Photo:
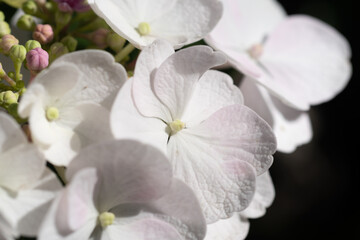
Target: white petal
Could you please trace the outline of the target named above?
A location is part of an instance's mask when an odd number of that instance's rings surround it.
[[[252,79],[244,78],[240,87],[244,95],[246,102],[244,103],[256,112],[266,121],[271,125],[277,139],[277,150],[282,152],[289,153],[295,151],[298,146],[308,143],[312,138],[312,130],[310,118],[308,113],[299,111],[284,104],[279,100],[271,95],[265,88],[255,83]]]
[[[243,97],[241,92],[238,87],[233,84],[233,81],[230,76],[218,71],[210,70],[205,72],[197,83],[187,107],[185,112],[181,120],[186,123],[187,128],[188,127],[196,125],[206,119],[215,112],[223,107],[234,104],[243,104]]]
[[[131,139],[155,146],[165,154],[167,153],[166,144],[167,146],[168,135],[166,132],[167,125],[159,119],[143,117],[136,108],[133,102],[131,95],[131,87],[134,79],[130,78],[124,85],[118,94],[113,105],[110,116],[110,123],[111,129],[116,139]]]
[[[15,234],[15,233],[13,229],[3,216],[2,215],[0,211],[0,239],[5,240],[13,240],[15,236],[18,237],[18,234]]]
[[[245,239],[248,233],[250,224],[249,223],[249,222],[246,218],[242,217],[237,214],[234,214],[231,218],[220,220],[207,226],[207,234],[205,238],[205,240],[240,240]]]
[[[169,157],[173,168],[174,176],[182,180],[192,188],[198,198],[208,224],[222,218],[227,218],[234,212],[240,211],[248,206],[255,190],[255,173],[253,167],[244,161],[238,161],[219,154],[218,152],[214,151],[215,146],[212,143],[194,135],[185,129],[171,137],[168,146]]]
[[[126,39],[138,48],[142,48],[150,44],[156,39],[164,39],[170,42],[176,49],[186,44],[194,42],[204,37],[213,28],[220,18],[222,11],[222,6],[220,2],[216,0],[185,0],[179,1],[171,0],[142,1],[136,0],[120,0],[116,1],[112,0],[90,0],[89,3],[93,10],[109,24],[113,30]],[[146,36],[140,36],[136,29],[141,22],[147,22],[150,26],[150,34]]]
[[[259,59],[269,73],[269,76],[258,79],[259,82],[267,87],[286,103],[301,110],[308,110],[311,105],[319,104],[329,100],[342,91],[349,81],[352,71],[352,67],[349,60],[351,51],[347,40],[338,32],[333,28],[325,23],[311,17],[299,15],[287,18],[269,35],[264,47],[264,55]]]
[[[42,223],[38,235],[38,239],[43,240],[57,240],[61,239],[64,240],[85,239],[89,238],[96,225],[97,217],[98,214],[93,204],[93,193],[97,181],[96,170],[92,168],[88,168],[79,172],[72,180],[73,180],[67,187],[67,189],[58,194],[58,195],[53,202]]]
[[[172,46],[168,42],[161,40],[157,40],[152,44],[142,50],[138,58],[136,63],[132,87],[132,92],[134,101],[137,108],[142,115],[149,117],[157,117],[162,119],[167,122],[171,120],[171,116],[168,109],[163,105],[155,95],[153,91],[153,79],[158,68],[168,57],[174,53]]]
[[[224,8],[224,12],[223,16],[215,28],[204,40],[212,47],[225,53],[229,58],[230,63],[242,72],[253,77],[258,77],[263,73],[262,69],[257,66],[255,61],[249,57],[248,51],[253,45],[262,43],[267,34],[273,30],[281,20],[285,18],[286,13],[277,1],[269,0],[239,0],[235,1],[231,0],[223,0]]]
[[[220,109],[199,125],[188,130],[192,132],[191,133],[199,137],[213,145],[213,147],[223,158],[230,157],[233,159],[237,159],[248,162],[256,169],[257,175],[259,175],[267,170],[271,165],[273,161],[273,155],[276,150],[276,140],[273,132],[269,125],[254,112],[244,105],[232,105]]]
[[[0,154],[12,148],[13,147],[18,145],[27,143],[27,140],[24,134],[19,126],[11,116],[0,112]]]
[[[185,184],[179,180],[173,179],[171,187],[169,191],[161,198],[149,204],[150,208],[155,210],[155,212],[160,214],[163,216],[156,216],[173,225],[178,231],[185,239],[203,239],[205,235],[206,229],[206,223],[201,208],[197,199],[193,191]]]
[[[27,89],[27,90],[23,95],[20,101],[18,109],[19,115],[24,118],[30,117],[31,107],[37,103],[42,102],[44,103],[44,107],[53,107],[46,104],[53,104],[63,98],[66,93],[75,86],[79,79],[80,79],[81,75],[75,66],[69,64],[63,63],[52,67],[43,71],[38,75],[36,77]]]
[[[215,66],[221,65],[226,62],[225,56],[220,53],[213,52],[212,49],[206,46],[197,46],[191,47],[179,51],[172,55],[161,65],[156,73],[154,80],[154,89],[155,93],[158,97],[169,109],[171,111],[172,119],[180,119],[190,99],[194,89],[194,85],[206,71]]]
[[[0,209],[10,222],[14,225],[21,235],[28,236],[36,236],[40,224],[54,197],[56,192],[61,189],[61,185],[57,178],[50,170],[46,169],[40,179],[30,188],[18,191],[16,195],[13,193],[8,192],[3,195],[1,200],[2,202]]]
[[[101,240],[129,239],[136,240],[148,240],[152,239],[161,240],[180,240],[184,239],[171,224],[167,223],[156,218],[152,216],[145,216],[142,218],[138,218],[129,220],[129,217],[122,218],[116,219],[114,224],[107,227],[102,233]]]
[[[97,168],[102,180],[99,195],[98,211],[107,211],[118,204],[132,202],[141,202],[153,200],[158,198],[166,192],[170,186],[172,177],[171,168],[166,157],[158,150],[148,145],[144,145],[138,142],[121,140],[116,141],[114,140],[90,146],[82,151],[70,164],[67,171],[67,179],[71,179],[77,171],[83,168],[92,166]]]
[[[268,208],[272,203],[275,197],[275,191],[273,183],[270,175],[268,171],[263,174],[257,177],[256,180],[256,191],[253,199],[249,206],[243,211],[239,213],[241,214],[239,215],[249,218],[258,218],[262,216],[266,213],[266,208]]]
[[[215,0],[183,0],[181,1],[176,1],[174,6],[168,11],[163,13],[163,15],[156,19],[150,22],[151,34],[157,38],[165,39],[171,42],[175,48],[179,48],[187,44],[195,42],[203,38],[213,29],[220,19],[222,15],[223,9],[221,1]]]
[[[28,184],[35,182],[41,175],[45,167],[45,159],[39,152],[35,146],[31,144],[22,144],[12,148],[4,153],[0,153],[0,186],[5,187],[11,190],[17,191],[24,187]]]
[[[67,54],[66,54],[61,57],[52,63],[50,69],[59,65],[66,63],[71,64],[76,67],[81,76],[75,87],[68,94],[68,98],[70,98],[76,103],[88,101],[98,103],[107,108],[110,109],[116,94],[127,78],[126,72],[122,65],[115,62],[113,56],[106,51],[96,50],[85,50]]]

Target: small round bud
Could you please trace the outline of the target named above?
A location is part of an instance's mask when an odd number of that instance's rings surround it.
[[[3,102],[5,105],[9,105],[15,103],[17,103],[18,97],[18,95],[9,90],[7,91],[6,91],[3,97]]]
[[[107,47],[108,46],[107,41],[107,35],[108,35],[110,31],[108,29],[100,28],[90,34],[90,40],[99,48],[103,49]]]
[[[55,14],[55,20],[57,24],[58,25],[63,26],[63,27],[69,23],[71,19],[72,15],[72,14],[67,12],[63,12],[57,11]]]
[[[113,50],[117,52],[121,50],[123,47],[126,41],[126,40],[116,33],[109,33],[107,36],[107,43]]]
[[[3,36],[0,43],[0,47],[5,55],[9,54],[10,50],[13,47],[11,46],[17,45],[19,44],[19,40],[12,35],[11,34],[7,34]]]
[[[29,70],[38,72],[46,68],[49,64],[49,57],[48,53],[44,50],[40,48],[35,48],[27,53],[26,58],[27,62],[27,66],[29,69]]]
[[[66,46],[63,43],[57,42],[51,45],[49,52],[49,61],[52,62],[57,58],[69,52],[69,51]]]
[[[36,48],[41,48],[41,44],[38,41],[34,40],[29,40],[25,43],[25,47],[27,51],[28,52]]]
[[[20,63],[24,61],[26,57],[26,48],[24,46],[20,45],[15,45],[10,49],[10,53],[9,54],[11,58],[14,62],[18,62]]]
[[[75,38],[71,36],[68,36],[64,38],[61,40],[61,44],[62,43],[67,47],[70,52],[71,52],[75,51],[77,46],[78,42]]]
[[[45,5],[44,5],[47,11],[52,13],[55,12],[56,8],[56,6],[54,2],[46,2]]]
[[[45,44],[49,43],[53,40],[54,34],[52,27],[48,24],[42,25],[44,24],[38,24],[35,29],[33,33],[33,38],[41,43],[41,44]]]
[[[11,32],[11,31],[10,27],[8,23],[4,21],[0,21],[0,37],[1,39],[4,35],[12,33]]]
[[[3,12],[1,10],[0,13],[0,21],[4,21],[5,20],[5,16]]]
[[[35,1],[31,0],[27,0],[29,1],[24,2],[22,6],[22,10],[27,14],[32,15],[36,15],[39,10],[37,5]]]
[[[138,26],[138,28],[136,29],[141,36],[144,36],[149,34],[151,30],[150,25],[146,22],[141,22]]]
[[[29,31],[33,31],[35,29],[36,25],[34,18],[31,15],[25,14],[18,19],[17,23],[17,27],[24,30]]]

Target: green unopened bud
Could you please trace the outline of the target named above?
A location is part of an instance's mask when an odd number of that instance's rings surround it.
[[[123,37],[119,36],[117,33],[111,33],[107,35],[107,43],[110,47],[112,49],[116,52],[119,52],[123,47],[126,41]]]
[[[9,105],[15,103],[17,103],[18,99],[18,95],[9,90],[5,92],[3,99],[3,103],[8,106]]]
[[[5,16],[3,12],[1,10],[0,13],[0,21],[4,21],[5,20]]]
[[[0,104],[3,104],[4,102],[4,98],[5,92],[0,92]]]
[[[61,44],[62,43],[67,47],[70,52],[71,52],[75,51],[77,46],[78,42],[75,38],[71,36],[68,36],[64,38],[61,40]]]
[[[25,47],[27,51],[28,52],[36,48],[41,48],[41,46],[40,42],[39,42],[35,40],[29,40],[25,43]]]
[[[9,54],[11,47],[18,44],[19,42],[19,40],[12,35],[11,34],[7,34],[3,36],[0,43],[0,47],[5,55]]]
[[[11,31],[10,27],[8,23],[4,21],[0,21],[0,37],[1,39],[4,35],[12,33],[11,32]]]
[[[39,9],[35,1],[31,0],[29,0],[22,4],[22,10],[27,14],[32,15],[36,15],[38,13]]]
[[[34,19],[31,15],[25,14],[19,18],[17,23],[17,27],[19,27],[21,29],[29,31],[33,31],[35,29],[36,25],[36,23]]]
[[[72,17],[72,15],[73,14],[64,12],[58,11],[55,14],[55,19],[57,27],[59,27],[61,29],[69,23]]]
[[[56,8],[56,6],[54,2],[46,2],[45,5],[44,5],[47,11],[52,13],[55,12]]]
[[[59,57],[69,52],[69,51],[66,46],[63,43],[57,42],[53,44],[52,44],[49,51],[49,61],[52,62]]]
[[[9,54],[11,58],[14,62],[20,62],[20,63],[24,61],[26,57],[26,54],[27,52],[25,47],[21,45],[15,45],[10,49],[10,53]]]

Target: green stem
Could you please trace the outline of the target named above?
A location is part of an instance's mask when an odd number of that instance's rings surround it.
[[[115,61],[118,62],[119,62],[129,55],[135,48],[132,44],[131,44],[130,43],[126,45],[115,57]]]

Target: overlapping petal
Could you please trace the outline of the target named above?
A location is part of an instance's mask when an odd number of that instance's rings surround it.
[[[277,141],[277,150],[282,152],[289,153],[295,151],[298,146],[308,143],[312,138],[312,128],[310,118],[308,113],[299,111],[295,109],[291,108],[284,104],[278,99],[270,95],[266,89],[252,80],[247,78],[244,78],[240,86],[246,100],[245,104],[256,112],[273,128]]]
[[[108,23],[114,31],[129,41],[139,49],[151,44],[155,39],[164,39],[170,42],[173,47],[178,48],[201,39],[211,31],[219,20],[222,14],[222,5],[220,1],[216,0],[173,0],[169,1],[159,0],[154,1],[146,0],[122,0],[118,1],[112,0],[90,0],[88,2],[94,11]],[[140,23],[145,23],[149,24],[150,29],[149,33],[142,35],[137,31]]]
[[[269,35],[264,47],[264,53],[260,60],[270,74],[258,79],[260,83],[264,85],[286,103],[300,110],[308,110],[311,105],[315,105],[329,100],[339,93],[347,84],[350,78],[352,71],[352,67],[349,60],[351,53],[349,44],[345,38],[329,25],[317,19],[307,16],[296,15],[289,17],[283,21]]]
[[[227,219],[220,220],[207,226],[207,233],[205,239],[206,240],[240,240],[245,239],[248,233],[250,225],[249,221],[246,218],[242,217],[238,214],[234,214],[233,216]]]

